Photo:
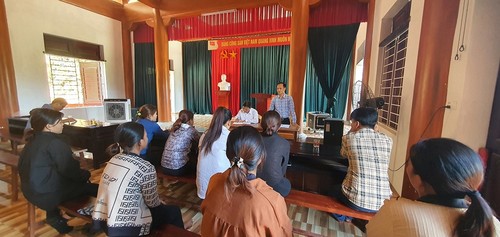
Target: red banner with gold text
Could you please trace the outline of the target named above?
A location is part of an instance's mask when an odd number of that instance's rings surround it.
[[[282,34],[280,35],[272,35],[268,36],[254,37],[239,39],[212,40],[208,40],[208,50],[232,49],[237,48],[242,48],[261,47],[281,45],[290,45],[290,34]]]

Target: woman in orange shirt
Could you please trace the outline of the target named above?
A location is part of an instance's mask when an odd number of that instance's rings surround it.
[[[201,206],[203,217],[201,229],[201,235],[207,237],[216,236],[292,236],[292,230],[291,221],[287,215],[287,208],[283,197],[275,191],[261,179],[256,177],[257,168],[265,160],[266,152],[262,138],[256,129],[250,126],[243,126],[235,129],[228,135],[226,154],[231,163],[231,167],[223,173],[213,174],[208,186],[206,197]]]

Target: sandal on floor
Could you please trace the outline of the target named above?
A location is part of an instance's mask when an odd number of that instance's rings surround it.
[[[351,222],[353,218],[348,216],[338,214],[334,213],[331,213],[330,216],[336,220],[341,223],[342,222]]]

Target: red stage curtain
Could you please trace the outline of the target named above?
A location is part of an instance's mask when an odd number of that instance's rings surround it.
[[[133,32],[133,42],[136,43],[153,43],[154,41],[154,29],[146,24],[147,23],[141,23]]]
[[[230,90],[230,96],[229,107],[234,117],[240,108],[240,69],[241,71],[240,62],[240,48],[236,48],[232,49],[221,49],[212,51],[212,107],[214,112],[218,106],[218,99],[217,92],[219,89],[218,84],[221,80],[221,75],[226,74],[227,78],[227,82],[231,83]]]
[[[310,9],[309,27],[321,27],[326,26],[345,25],[362,22],[366,22],[368,18],[368,4],[359,2],[354,0],[322,0],[318,7],[314,7]]]
[[[239,9],[234,12],[224,13],[206,16],[200,16],[182,19],[176,19],[172,25],[168,27],[169,40],[187,40],[206,39],[216,37],[225,37],[243,35],[260,35],[268,33],[283,32],[289,32],[291,27],[291,12],[286,10],[279,5],[270,5],[270,6],[248,9]],[[318,6],[311,8],[310,12],[309,27],[315,27],[352,24],[367,21],[368,3],[359,3],[357,0],[322,0]]]
[[[169,40],[177,40],[181,41],[185,40],[204,39],[215,37],[223,37],[240,35],[258,34],[280,32],[289,32],[291,25],[291,12],[285,10],[279,5],[272,5],[263,7],[247,9],[239,9],[234,12],[205,16],[200,16],[182,19],[176,19],[172,25],[168,27]]]

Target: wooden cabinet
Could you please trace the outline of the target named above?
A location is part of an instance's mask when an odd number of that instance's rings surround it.
[[[93,164],[94,168],[99,168],[101,164],[109,160],[110,157],[105,153],[106,148],[114,142],[114,132],[118,125],[119,124],[113,124],[105,126],[97,126],[87,125],[88,121],[84,120],[78,120],[77,124],[69,125],[64,125],[63,131],[63,135],[66,135],[66,138],[72,146],[81,148],[85,148],[93,154]]]
[[[318,193],[325,195],[331,195],[334,186],[342,183],[347,171],[347,160],[340,158],[340,147],[336,146],[330,146],[320,145],[319,152],[313,152],[313,144],[300,142],[290,141],[290,156],[289,165],[287,169],[286,177],[290,180],[293,189]]]

